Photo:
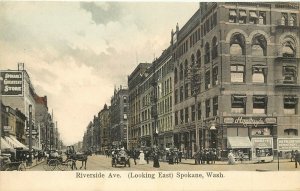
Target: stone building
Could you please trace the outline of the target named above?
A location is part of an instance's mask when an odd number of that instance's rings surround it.
[[[128,120],[129,106],[128,93],[128,89],[121,86],[120,87],[120,88],[114,90],[114,94],[111,99],[110,114],[110,140],[112,144],[112,145],[127,148],[127,138],[128,140],[127,134]]]

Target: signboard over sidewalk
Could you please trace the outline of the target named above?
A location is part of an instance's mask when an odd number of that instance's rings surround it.
[[[4,96],[23,96],[24,89],[23,76],[23,72],[21,71],[1,71],[1,95]]]
[[[300,138],[278,138],[277,142],[278,150],[281,151],[289,151],[296,150],[300,151]]]

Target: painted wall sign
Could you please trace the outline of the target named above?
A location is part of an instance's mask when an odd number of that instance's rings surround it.
[[[241,124],[245,126],[250,125],[254,125],[252,126],[256,127],[261,124],[272,124],[276,123],[276,118],[271,118],[253,117],[234,117],[230,118],[224,118],[224,123],[227,124]]]
[[[295,150],[293,151],[298,150],[299,152],[300,148],[300,138],[278,138],[277,142],[278,150],[281,151],[290,151]]]
[[[23,96],[24,83],[23,82],[23,73],[20,71],[1,71],[1,90],[2,96]]]

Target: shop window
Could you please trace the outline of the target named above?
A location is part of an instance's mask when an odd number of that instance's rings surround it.
[[[252,40],[252,55],[255,56],[266,56],[267,44],[265,37],[263,35],[259,34],[259,35],[254,36]]]
[[[175,125],[178,125],[178,111],[175,111]]]
[[[253,96],[253,114],[266,114],[267,106],[267,97],[265,96]]]
[[[183,124],[184,120],[183,108],[182,110],[181,108],[180,113],[180,124]]]
[[[282,51],[282,56],[285,57],[295,57],[296,53],[295,55],[296,51],[295,48],[294,43],[291,42],[291,41],[287,41],[283,44]]]
[[[249,23],[252,24],[257,24],[258,18],[257,13],[256,15],[256,11],[249,11]]]
[[[289,25],[292,26],[297,26],[297,17],[295,13],[291,13],[290,16]]]
[[[231,112],[235,114],[245,114],[246,110],[246,96],[244,95],[232,95],[231,100]]]
[[[284,131],[284,135],[289,136],[298,136],[298,130],[296,129],[285,129]]]
[[[192,117],[191,115],[192,121],[195,121],[196,114],[195,111],[195,105],[192,105],[191,108]]]
[[[181,86],[180,89],[180,102],[184,101],[183,100],[183,97],[184,93],[183,86]]]
[[[296,66],[283,66],[283,83],[288,84],[293,84],[297,82],[297,70]]]
[[[189,67],[188,66],[188,62],[189,61],[185,60],[184,69],[184,77],[187,78],[188,77],[188,73]]]
[[[217,116],[218,114],[218,97],[214,97],[213,100],[213,116]]]
[[[284,99],[284,114],[293,115],[297,113],[297,112],[298,98],[295,96],[285,96]]]
[[[213,68],[212,81],[213,86],[217,85],[218,83],[218,67],[217,66]]]
[[[209,63],[210,61],[210,46],[208,42],[205,44],[205,57],[204,55],[205,64]]]
[[[185,85],[185,96],[184,94],[185,98],[186,100],[189,96],[189,85],[187,82]]]
[[[197,111],[198,109],[197,114],[198,115],[197,118],[199,120],[201,120],[202,113],[201,110],[201,103],[199,102],[197,106]]]
[[[232,23],[236,23],[237,21],[237,16],[236,11],[237,10],[231,9],[229,11],[229,22]]]
[[[286,13],[281,13],[281,22],[280,20],[281,25],[287,26],[288,24],[288,14]]]
[[[185,123],[188,123],[189,121],[189,111],[188,107],[186,108],[185,109]]]
[[[196,61],[199,68],[201,65],[201,54],[200,50],[197,50],[196,57],[197,55],[197,61]]]
[[[267,69],[265,66],[253,66],[252,71],[252,82],[255,83],[266,83]]]
[[[239,10],[239,23],[241,24],[245,24],[246,22],[247,14],[246,16],[246,11],[244,10]]]
[[[180,67],[180,71],[179,76],[180,80],[183,80],[183,64],[181,62]]]
[[[211,88],[210,81],[210,71],[208,71],[210,70],[206,71],[205,76],[205,88],[207,91],[207,89]]]
[[[259,21],[258,24],[262,25],[266,25],[266,12],[264,12],[260,11],[259,14],[259,19],[258,17]]]
[[[206,116],[205,114],[206,118],[210,117],[210,111],[211,113],[210,106],[210,100],[206,100],[205,103],[205,107],[206,111],[205,109]]]
[[[231,65],[231,82],[238,82],[243,83],[244,81],[244,66],[240,65]]]
[[[178,81],[178,72],[177,74],[178,70],[177,72],[177,67],[175,67],[174,72],[174,83],[176,84]]]
[[[217,39],[215,36],[212,41],[212,47],[213,45],[212,50],[212,59],[214,59],[218,57],[218,44]]]
[[[245,55],[245,39],[243,35],[239,33],[235,33],[234,36],[233,34],[230,40],[230,54],[233,55]]]
[[[175,98],[174,97],[175,100],[174,101],[176,105],[178,102],[178,89],[175,90],[175,96],[174,94]]]

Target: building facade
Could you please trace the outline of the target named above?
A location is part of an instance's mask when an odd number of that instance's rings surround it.
[[[128,89],[121,86],[120,87],[120,88],[114,90],[114,94],[111,99],[110,114],[110,140],[113,146],[123,147],[127,148],[128,137],[127,134],[128,122],[129,104],[128,93]]]

